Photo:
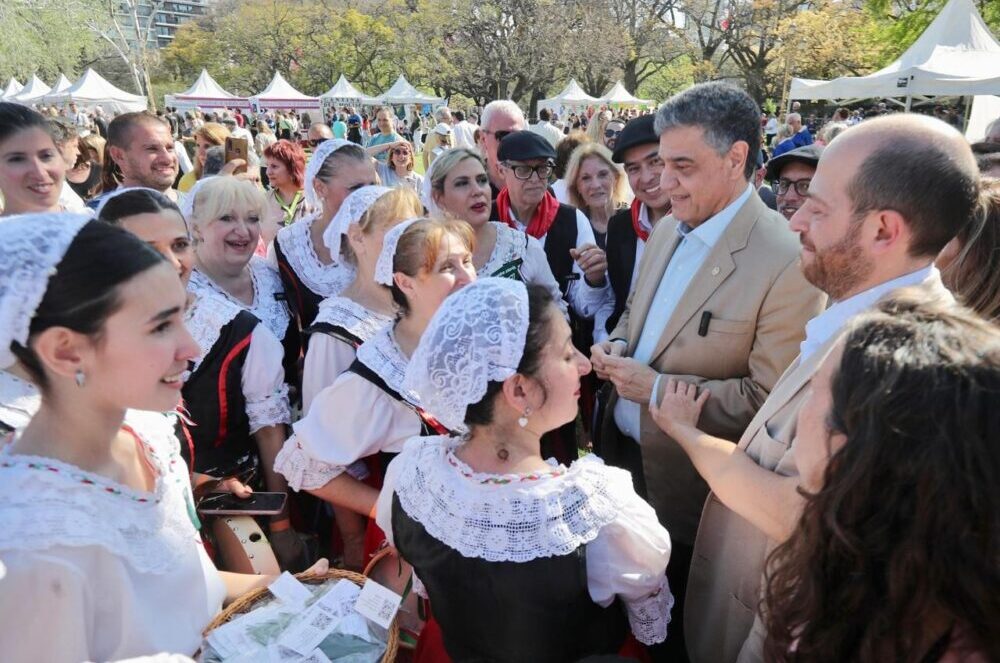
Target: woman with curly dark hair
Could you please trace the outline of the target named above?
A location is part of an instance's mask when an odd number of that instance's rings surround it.
[[[971,662],[1000,661],[1000,482],[1000,448],[995,440],[1000,427],[1000,331],[966,309],[931,302],[908,293],[855,320],[846,337],[831,353],[812,382],[812,391],[799,416],[796,460],[807,502],[796,532],[769,556],[763,612],[768,633],[764,651],[768,661]]]

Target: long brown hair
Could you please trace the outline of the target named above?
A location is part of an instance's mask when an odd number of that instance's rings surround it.
[[[1000,641],[995,630],[1000,622],[1000,435],[1000,330],[964,308],[930,301],[925,294],[905,292],[855,321],[847,334],[839,369],[832,381],[828,430],[846,436],[846,443],[829,458],[822,488],[806,496],[806,504],[796,531],[768,557],[763,614],[768,631],[764,654],[768,661],[851,662],[920,661],[936,638],[951,632],[950,648],[983,654],[987,660],[1000,660]]]
[[[1000,180],[984,178],[980,210],[975,222],[966,226],[956,237],[961,246],[957,256],[942,272],[943,281],[955,294],[958,299],[985,318],[1000,324]]]

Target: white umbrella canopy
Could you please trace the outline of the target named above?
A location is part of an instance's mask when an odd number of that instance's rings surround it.
[[[930,25],[900,58],[877,72],[861,77],[843,77],[827,81],[821,80],[793,78],[790,89],[790,99],[847,99],[937,96],[988,95],[1000,92],[1000,45],[983,21],[972,0],[950,0]]]
[[[147,99],[143,96],[132,94],[116,87],[93,70],[88,68],[80,78],[70,87],[62,92],[54,94],[50,93],[41,98],[46,103],[66,104],[74,102],[81,106],[88,108],[99,106],[109,113],[114,114],[146,110],[148,106]]]
[[[19,82],[15,78],[11,77],[8,82],[4,90],[0,96],[0,100],[6,100],[22,91],[24,86]]]
[[[232,108],[248,108],[247,98],[234,95],[226,90],[208,73],[206,69],[202,69],[201,73],[193,85],[183,92],[165,96],[164,102],[166,106],[180,109],[201,108],[217,109]]]
[[[50,92],[51,88],[35,75],[32,76],[20,92],[7,99],[9,101],[14,101],[24,104],[30,104],[40,100],[40,98]]]
[[[393,105],[424,104],[443,104],[446,99],[425,94],[416,89],[413,85],[408,82],[404,75],[400,74],[394,84],[387,91],[375,98],[378,103]]]
[[[319,98],[309,96],[295,89],[279,72],[275,73],[267,88],[256,95],[251,96],[249,100],[251,105],[258,109],[273,109],[280,110],[287,109],[291,110],[306,109],[316,110],[320,108]]]

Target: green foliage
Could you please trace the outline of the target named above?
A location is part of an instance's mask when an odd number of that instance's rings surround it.
[[[98,12],[95,0],[0,0],[0,77],[5,85],[10,76],[18,77],[22,83],[34,72],[50,86],[61,72],[72,80],[103,50],[97,35],[85,27],[86,21]]]

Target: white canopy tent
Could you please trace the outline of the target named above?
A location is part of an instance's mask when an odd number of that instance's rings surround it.
[[[618,81],[608,92],[599,99],[600,102],[612,106],[643,107],[649,107],[655,105],[654,101],[637,98],[627,91],[622,82]]]
[[[820,100],[849,100],[871,98],[906,98],[902,104],[908,109],[913,100],[933,96],[958,96],[992,94],[1000,91],[1000,45],[990,32],[971,0],[951,0],[917,40],[899,59],[875,73],[860,77],[843,77],[827,81],[793,78],[790,90],[790,99]]]
[[[86,108],[100,106],[110,114],[147,110],[148,104],[147,99],[143,96],[132,94],[118,88],[105,79],[92,69],[88,68],[84,74],[69,88],[59,93],[49,93],[40,99],[45,103],[66,104],[73,102]]]
[[[589,106],[602,104],[602,100],[589,95],[581,88],[575,79],[571,79],[567,85],[559,94],[554,97],[540,100],[538,103],[538,109],[544,108],[561,114],[567,109],[582,109]]]
[[[390,105],[402,105],[421,104],[440,105],[445,102],[445,98],[435,97],[421,92],[408,82],[404,75],[400,74],[394,84],[385,92],[374,99],[375,103]]]
[[[272,109],[277,110],[320,110],[320,102],[318,98],[309,96],[295,89],[278,71],[274,75],[266,89],[249,98],[249,104],[255,111]]]
[[[49,95],[59,94],[67,90],[72,87],[72,83],[64,74],[60,74],[59,77],[48,94]]]
[[[4,90],[0,96],[0,100],[6,100],[20,92],[24,86],[11,76]]]
[[[169,107],[183,109],[204,108],[202,109],[249,108],[247,98],[234,95],[222,88],[206,70],[202,69],[201,73],[193,85],[185,91],[171,95],[165,95],[164,104]]]
[[[42,97],[50,92],[51,88],[35,75],[32,76],[20,92],[5,100],[14,101],[24,104],[31,104],[41,100]]]
[[[985,136],[986,130],[991,123],[1000,118],[1000,96],[986,95],[974,96],[965,133],[965,137],[971,142],[981,141]]]
[[[341,74],[336,84],[325,93],[320,96],[320,100],[329,100],[337,104],[373,105],[377,103],[376,99],[362,93]]]

